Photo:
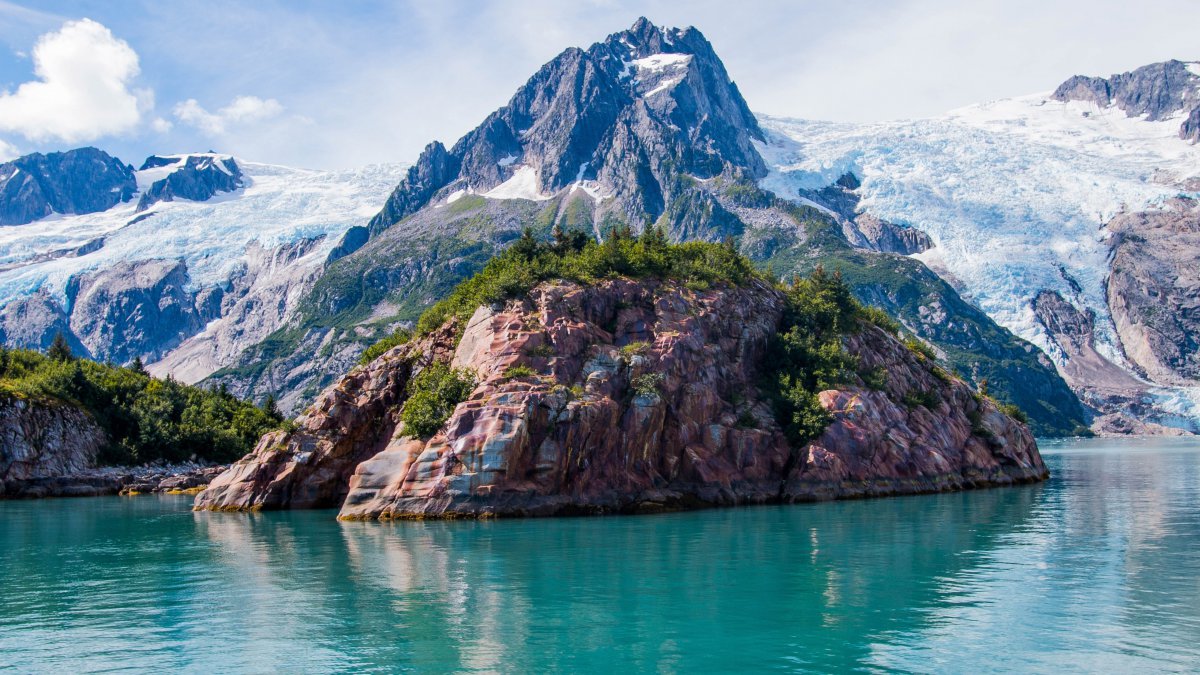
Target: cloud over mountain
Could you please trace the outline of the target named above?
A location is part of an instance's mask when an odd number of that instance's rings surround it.
[[[22,84],[15,91],[0,94],[0,132],[16,133],[34,142],[58,140],[68,143],[86,142],[102,136],[122,133],[134,129],[141,121],[144,111],[153,106],[152,91],[135,89],[133,84],[140,71],[138,55],[125,41],[115,37],[106,26],[87,18],[76,21],[68,21],[57,31],[48,33],[39,38],[32,53],[36,79]]]

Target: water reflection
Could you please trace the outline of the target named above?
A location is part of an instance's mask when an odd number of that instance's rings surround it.
[[[1112,450],[1097,444],[1048,457],[1056,478],[1044,485],[937,496],[771,508],[720,510],[666,516],[486,522],[337,523],[332,512],[257,514],[190,513],[185,500],[142,498],[0,503],[0,567],[5,585],[0,617],[0,663],[21,670],[96,670],[119,662],[139,669],[338,671],[597,671],[678,672],[765,669],[829,671],[854,669],[961,670],[962,663],[993,664],[1018,670],[1196,668],[1200,620],[1200,453],[1180,446]]]

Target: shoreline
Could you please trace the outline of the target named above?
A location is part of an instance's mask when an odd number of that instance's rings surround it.
[[[0,499],[31,499],[167,493],[174,494],[196,494],[228,467],[221,465],[207,465],[191,462],[175,464],[155,464],[131,467],[98,467],[79,473],[62,476],[50,476],[0,480]]]

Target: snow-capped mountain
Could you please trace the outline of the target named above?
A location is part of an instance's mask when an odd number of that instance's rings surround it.
[[[934,246],[916,255],[1001,324],[1042,348],[1085,399],[1102,413],[1117,413],[1114,429],[1132,424],[1120,410],[1167,425],[1199,430],[1200,410],[1200,285],[1195,272],[1200,254],[1195,196],[1200,184],[1200,146],[1195,145],[1194,119],[1200,119],[1200,67],[1174,60],[1107,78],[1072,77],[1054,92],[966,107],[938,118],[873,124],[849,124],[770,118],[760,120],[769,137],[762,151],[772,170],[762,184],[782,195],[799,196],[828,185],[849,172],[860,179],[858,208],[869,215],[928,233]]]
[[[326,384],[361,350],[364,340],[416,319],[424,309],[529,227],[545,237],[556,226],[602,236],[614,225],[638,230],[658,224],[672,240],[735,241],[743,252],[782,275],[807,271],[822,263],[842,269],[859,295],[894,312],[913,330],[940,348],[956,369],[978,382],[986,378],[995,394],[1026,409],[1040,432],[1064,434],[1084,423],[1082,406],[1046,358],[968,303],[918,261],[895,254],[927,248],[926,236],[880,219],[860,218],[850,227],[840,226],[836,209],[854,215],[853,180],[786,201],[759,187],[757,181],[772,178],[758,148],[769,148],[763,130],[707,40],[697,29],[660,28],[643,19],[586,49],[568,49],[540,69],[508,102],[450,148],[431,142],[369,226],[369,238],[344,247],[350,253],[332,264],[298,303],[296,314],[268,339],[213,376],[242,394],[283,393],[284,404],[297,404]],[[837,202],[821,212],[817,198]]]
[[[200,380],[273,331],[291,313],[296,299],[326,265],[348,230],[365,225],[403,172],[401,166],[376,166],[341,172],[311,171],[242,161],[223,155],[208,153],[149,157],[137,171],[97,150],[83,149],[61,155],[76,155],[76,160],[46,167],[36,184],[90,185],[118,196],[107,208],[89,213],[59,209],[25,224],[0,227],[0,341],[10,344],[44,347],[61,330],[81,353],[125,363],[138,356],[153,364],[151,370],[189,381]],[[80,164],[79,155],[89,158],[88,166],[117,166],[129,172],[114,188],[103,180],[92,183],[68,174]],[[30,166],[25,157],[11,164]]]

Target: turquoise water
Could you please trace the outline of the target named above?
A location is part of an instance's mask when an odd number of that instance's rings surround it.
[[[945,495],[808,505],[720,510],[658,516],[449,523],[338,523],[331,512],[256,514],[193,514],[188,498],[163,496],[0,502],[0,668],[20,672],[178,669],[193,672],[461,671],[556,672],[876,671],[1127,671],[1200,670],[1200,443],[1193,441],[1091,441],[1043,445],[1054,477],[1043,485]]]

